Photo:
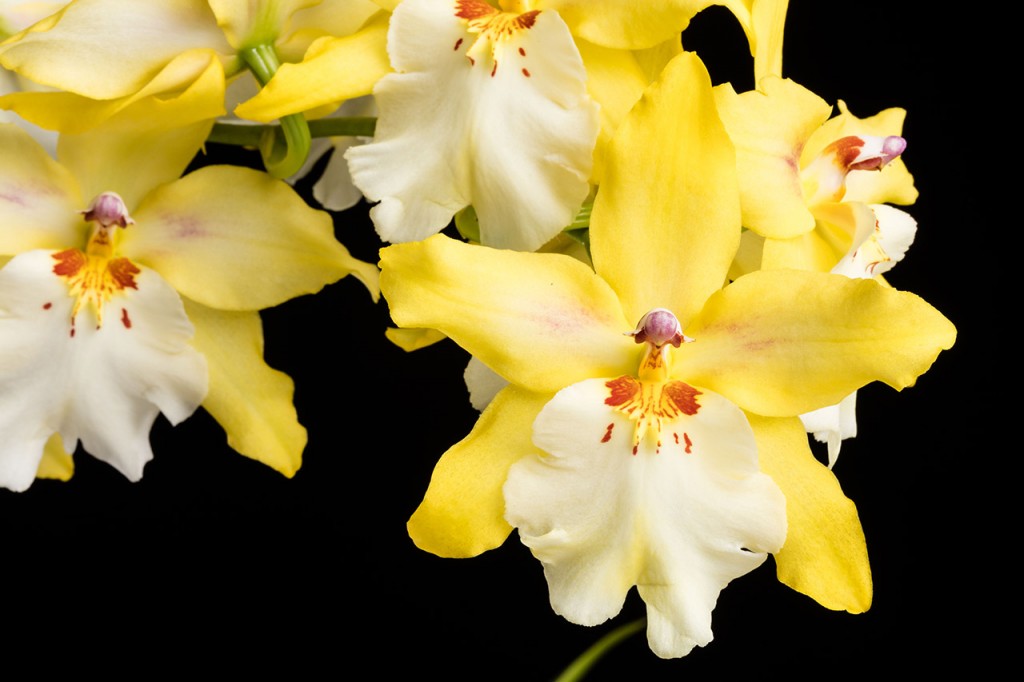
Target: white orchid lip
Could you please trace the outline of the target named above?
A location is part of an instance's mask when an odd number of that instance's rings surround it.
[[[841,201],[845,195],[847,174],[852,171],[880,171],[906,151],[907,143],[903,137],[896,135],[885,136],[852,135],[836,139],[824,148],[821,152],[801,174],[806,188],[814,188],[806,194],[810,204],[826,201]]]

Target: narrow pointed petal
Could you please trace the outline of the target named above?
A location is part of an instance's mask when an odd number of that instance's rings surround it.
[[[84,223],[76,212],[85,206],[76,181],[67,170],[57,163],[24,130],[13,124],[2,124],[0,128],[0,147],[5,151],[0,156],[0,255],[13,255],[36,248],[60,248],[84,240]]]
[[[501,545],[512,530],[505,520],[505,501],[501,491],[509,469],[517,460],[535,451],[530,439],[531,425],[538,413],[551,396],[526,392],[510,386],[500,393],[483,413],[470,434],[446,452],[435,466],[427,493],[408,523],[408,533],[418,547],[443,557],[471,557]]]
[[[226,431],[229,445],[239,453],[268,465],[289,478],[300,468],[307,437],[306,429],[299,423],[293,402],[294,384],[287,375],[268,366],[263,358],[263,340],[262,323],[258,312],[226,312],[212,309],[185,299],[186,310],[197,331],[193,344],[206,358],[209,368],[209,391],[202,405]]]
[[[381,251],[381,285],[393,319],[399,326],[438,329],[512,383],[540,393],[552,393],[587,376],[614,376],[634,371],[642,350],[626,335],[637,322],[626,322],[613,291],[585,265],[570,257],[558,254],[528,254],[466,244],[439,234],[424,241],[387,247]]]
[[[864,535],[854,503],[844,495],[835,476],[815,459],[807,444],[807,437],[798,419],[771,419],[748,415],[756,437],[762,468],[779,486],[786,498],[788,532],[784,546],[775,556],[779,580],[830,609],[860,613],[869,609],[872,599],[872,582]]]
[[[398,328],[391,327],[385,330],[385,335],[387,339],[403,350],[409,352],[423,348],[434,344],[446,338],[444,334],[434,329]]]
[[[353,35],[330,38],[322,38],[311,45],[302,62],[294,64],[282,64],[272,79],[257,95],[238,106],[234,112],[238,117],[263,122],[269,122],[287,115],[312,110],[318,107],[370,94],[378,80],[391,71],[386,50],[388,14],[382,13]]]
[[[782,76],[783,39],[785,23],[788,7],[788,0],[751,0],[751,29],[748,33],[748,38],[754,58],[755,72],[755,83],[759,83],[766,76]]]
[[[72,451],[79,441],[90,454],[112,465],[132,481],[140,478],[144,464],[152,457],[148,434],[158,412],[176,424],[192,413],[206,394],[207,374],[205,360],[189,344],[193,331],[176,292],[154,273],[144,268],[134,277],[134,286],[106,303],[104,322],[99,328],[89,309],[83,307],[72,324],[72,304],[65,281],[54,273],[55,260],[51,251],[35,250],[15,257],[0,272],[0,364],[7,368],[0,386],[0,429],[6,436],[0,447],[0,485],[16,490],[25,490],[35,477],[45,444],[56,431],[67,448]]]
[[[610,382],[594,378],[561,390],[540,412],[534,426],[534,443],[547,454],[527,456],[513,466],[505,485],[506,517],[544,566],[554,610],[574,623],[596,625],[619,613],[628,590],[635,584],[648,607],[648,637],[652,650],[661,657],[678,657],[711,641],[711,613],[721,589],[735,578],[759,566],[770,552],[778,551],[786,535],[785,502],[776,485],[759,470],[754,438],[742,412],[720,396],[699,392],[699,410],[664,423],[656,444],[651,437],[634,446],[633,422],[608,404]]]
[[[589,191],[592,157],[599,126],[597,107],[586,92],[584,66],[568,30],[555,12],[529,12],[507,21],[508,33],[489,29],[471,30],[462,3],[407,0],[399,5],[391,19],[388,48],[394,72],[381,79],[373,91],[380,111],[373,143],[350,149],[347,156],[354,181],[370,201],[379,202],[370,212],[379,235],[387,242],[420,240],[447,227],[456,212],[472,204],[480,221],[480,242],[491,246],[529,251],[536,250],[570,224]],[[481,0],[474,0],[473,8],[499,13]]]
[[[135,0],[79,0],[0,46],[0,64],[38,83],[95,99],[113,99],[126,96],[140,89],[166,64],[179,54],[197,48],[208,48],[225,55],[232,53],[206,2],[199,0],[162,0],[158,2],[139,2]]]
[[[792,81],[771,77],[761,81],[757,90],[737,94],[729,83],[715,88],[715,97],[723,121],[735,146],[744,226],[766,237],[781,239],[793,238],[814,228],[814,219],[807,206],[800,178],[800,158],[805,142],[829,117],[831,108],[825,101]]]
[[[918,296],[885,287],[872,280],[854,280],[839,275],[794,271],[761,271],[745,275],[712,297],[686,334],[697,340],[677,349],[679,366],[685,366],[687,379],[721,393],[746,410],[769,416],[793,416],[837,402],[868,382],[881,381],[899,390],[910,385],[931,366],[940,351],[952,347],[957,331],[945,317]]]
[[[266,308],[303,294],[313,293],[351,273],[361,280],[375,297],[377,272],[374,266],[354,259],[336,239],[330,214],[309,207],[287,184],[257,171],[238,167],[208,166],[153,191],[133,214],[137,223],[146,228],[124,232],[121,248],[125,254],[156,269],[185,296],[204,305],[224,310],[254,310]]]
[[[74,462],[71,454],[67,453],[63,447],[59,434],[54,433],[46,443],[36,476],[38,478],[65,481],[70,480],[74,472]]]
[[[616,291],[630,320],[636,321],[654,307],[670,308],[685,325],[712,292],[721,287],[740,240],[740,212],[733,147],[717,115],[707,71],[695,55],[686,52],[668,63],[660,79],[647,90],[617,131],[610,148],[604,182],[598,192],[591,218],[591,243],[595,269]]]

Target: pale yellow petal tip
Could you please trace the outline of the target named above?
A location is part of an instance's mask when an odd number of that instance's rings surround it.
[[[435,329],[413,328],[406,329],[402,328],[389,328],[385,330],[385,337],[404,351],[411,352],[432,345],[447,338],[445,334]]]
[[[374,302],[379,302],[381,293],[380,290],[380,270],[374,265],[354,258],[350,258],[345,261],[344,266],[349,274],[357,279],[365,286]]]
[[[53,434],[47,443],[36,474],[37,478],[67,481],[74,475],[74,464],[72,456],[65,451],[59,434]]]

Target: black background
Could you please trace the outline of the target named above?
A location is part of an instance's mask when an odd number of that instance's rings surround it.
[[[292,677],[444,676],[448,679],[549,680],[604,632],[644,614],[634,591],[618,619],[592,629],[573,625],[552,614],[540,566],[513,535],[503,547],[471,560],[444,560],[417,550],[407,538],[404,523],[423,495],[434,461],[476,421],[461,377],[468,355],[448,342],[406,355],[382,336],[389,320],[385,302],[374,304],[358,282],[348,279],[264,313],[267,361],[296,380],[295,403],[310,436],[302,469],[290,480],[229,450],[219,427],[202,410],[176,428],[159,419],[152,433],[155,458],[135,485],[80,451],[71,482],[37,481],[27,493],[0,492],[0,601],[7,645],[17,652],[36,644],[61,653],[50,660],[111,671],[146,661],[140,670],[277,671]],[[921,195],[910,211],[920,224],[915,244],[888,280],[925,298],[959,326],[960,339],[914,387],[898,393],[884,386],[869,386],[859,393],[859,437],[845,443],[835,473],[860,510],[873,567],[875,594],[872,610],[863,615],[830,612],[775,581],[772,561],[726,588],[714,613],[714,642],[682,659],[663,662],[648,651],[644,635],[634,636],[609,654],[587,679],[689,680],[698,671],[731,674],[768,670],[809,677],[857,668],[877,670],[897,660],[923,671],[985,650],[984,628],[972,615],[979,594],[994,588],[971,580],[980,565],[971,514],[982,394],[967,388],[968,370],[989,376],[975,352],[982,319],[976,303],[984,278],[973,253],[974,176],[958,137],[971,99],[950,95],[954,85],[945,70],[949,35],[927,27],[907,3],[863,2],[845,6],[802,0],[790,3],[783,72],[833,103],[841,97],[862,118],[892,105],[907,108],[905,157]],[[743,35],[727,11],[715,7],[696,18],[683,43],[703,56],[716,83],[731,79],[739,91],[753,86]],[[337,217],[337,236],[358,257],[374,263],[379,244],[362,205]],[[258,162],[253,156],[211,146],[202,162]]]

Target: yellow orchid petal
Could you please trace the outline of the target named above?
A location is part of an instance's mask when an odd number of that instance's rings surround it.
[[[293,402],[294,384],[286,374],[271,368],[264,361],[262,323],[258,312],[226,312],[209,308],[185,298],[186,313],[196,329],[192,345],[205,356],[209,370],[209,391],[202,405],[225,430],[229,445],[238,452],[269,466],[288,477],[293,476],[300,467],[302,454],[307,442],[306,429],[299,423]]]
[[[13,255],[36,248],[58,249],[84,239],[84,225],[76,211],[85,208],[82,196],[73,176],[53,159],[26,131],[14,124],[0,124],[0,146],[4,151],[0,156],[0,255]]]
[[[940,351],[952,347],[957,331],[945,317],[918,296],[881,286],[872,280],[854,280],[841,275],[789,270],[754,272],[739,279],[712,297],[686,334],[696,340],[675,351],[688,381],[721,393],[746,410],[769,416],[793,416],[837,402],[866,383],[879,380],[899,390],[910,385],[931,366]]]
[[[0,107],[12,110],[40,127],[70,133],[84,132],[116,117],[124,124],[138,122],[157,127],[171,127],[214,118],[224,113],[224,68],[214,51],[200,49],[179,54],[140,89],[123,97],[111,99],[93,99],[69,92],[32,91],[11,93],[0,98]]]
[[[63,446],[59,433],[54,433],[46,443],[36,476],[38,478],[66,481],[70,480],[74,472],[74,462],[71,454],[67,453]]]
[[[759,83],[765,76],[782,76],[783,41],[784,29],[788,6],[788,0],[751,0],[751,29],[746,32],[754,59],[755,83]]]
[[[422,549],[443,557],[471,557],[501,545],[512,530],[504,518],[505,505],[502,489],[510,467],[521,458],[536,451],[531,440],[532,424],[540,410],[551,399],[551,394],[535,394],[510,386],[499,393],[483,413],[470,434],[444,454],[435,467],[425,497],[408,522],[408,531],[415,544]]]
[[[581,379],[596,376],[616,376],[634,371],[642,351],[626,334],[636,325],[624,317],[615,294],[586,265],[566,255],[506,251],[462,243],[439,234],[424,241],[393,245],[381,251],[381,286],[394,320],[400,327],[435,328],[448,336],[503,377],[530,390],[550,394]]]
[[[627,318],[635,322],[654,307],[669,307],[685,325],[712,292],[721,287],[740,240],[740,214],[733,148],[716,112],[709,77],[701,61],[693,53],[684,53],[672,60],[619,127],[609,149],[606,174],[595,201],[591,219],[591,242],[594,267],[619,295]]]
[[[761,257],[761,269],[768,270],[791,269],[819,272],[829,272],[838,260],[836,249],[830,241],[825,239],[823,231],[816,230],[790,239],[764,239]]]
[[[179,55],[197,48],[208,48],[225,55],[232,53],[207,3],[200,0],[162,0],[158,2],[139,2],[135,0],[78,0],[0,45],[0,65],[41,84],[95,99],[114,99],[124,97],[140,90],[169,62]]]
[[[640,51],[628,51],[602,47],[578,38],[576,43],[587,72],[587,89],[592,98],[600,105],[600,131],[594,154],[594,166],[591,177],[594,184],[600,184],[603,176],[605,150],[614,132],[647,87],[657,76],[668,62],[681,52],[681,44],[675,39],[649,49]]]
[[[184,295],[200,303],[223,310],[254,310],[270,307],[297,296],[315,292],[351,273],[361,280],[375,297],[377,293],[377,270],[373,265],[357,260],[335,239],[332,219],[328,213],[309,207],[287,184],[255,170],[230,166],[208,166],[151,192],[132,216],[147,229],[126,230],[121,241],[124,254],[157,270]]]
[[[844,495],[834,474],[815,459],[809,448],[806,433],[798,418],[774,419],[748,415],[757,443],[762,470],[772,478],[785,494],[788,531],[785,544],[775,556],[779,581],[810,597],[827,608],[861,614],[871,606],[872,584],[865,539],[855,505]]]
[[[557,10],[574,34],[598,45],[621,49],[645,49],[673,38],[677,40],[693,16],[709,6],[722,3],[709,0],[664,0],[640,2],[625,0],[545,0],[542,8]]]
[[[388,14],[382,12],[359,31],[349,36],[319,39],[311,45],[302,62],[295,64],[282,64],[277,73],[257,95],[237,107],[234,113],[242,118],[263,122],[268,122],[286,115],[310,110],[320,106],[370,94],[377,81],[391,70],[386,50]]]
[[[178,178],[200,150],[213,124],[213,118],[168,130],[142,126],[125,126],[105,124],[81,134],[62,134],[58,140],[58,158],[79,179],[82,197],[93,197],[103,192],[113,191],[119,194],[127,206],[134,207],[155,187]]]
[[[799,159],[805,142],[829,117],[831,108],[824,100],[792,81],[771,77],[761,80],[758,90],[737,94],[729,83],[715,88],[715,99],[722,119],[735,146],[744,226],[766,237],[788,239],[813,230],[814,218],[807,207],[799,173]]]
[[[387,339],[403,350],[409,352],[423,348],[434,344],[447,338],[443,333],[433,329],[417,329],[389,328],[385,330],[385,335]]]
[[[838,103],[840,114],[829,120],[807,140],[807,144],[801,156],[801,168],[809,163],[829,144],[844,137],[865,135],[883,137],[902,134],[906,111],[901,108],[889,108],[863,120],[850,113],[846,103],[840,99]],[[918,195],[913,178],[901,157],[890,161],[879,171],[852,172],[847,176],[844,200],[907,205],[914,203]],[[908,149],[913,149],[913,139],[908,142]]]

